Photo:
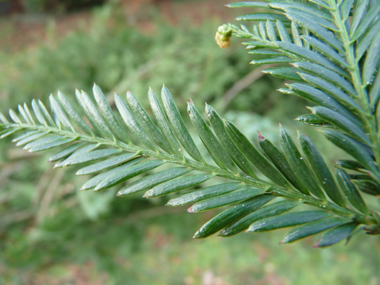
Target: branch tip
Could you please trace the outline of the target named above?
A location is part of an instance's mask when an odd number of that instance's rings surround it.
[[[257,131],[258,133],[258,137],[259,141],[265,140],[265,136],[264,138],[261,133],[259,132],[261,131]]]

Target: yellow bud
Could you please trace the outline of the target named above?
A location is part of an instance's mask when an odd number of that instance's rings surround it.
[[[215,39],[220,48],[224,49],[229,47],[230,45],[230,39],[232,35],[232,30],[230,26],[225,24],[218,27],[215,37]]]
[[[231,41],[230,37],[226,37],[222,35],[218,32],[216,32],[215,38],[216,42],[220,48],[225,49],[229,47],[231,42]]]

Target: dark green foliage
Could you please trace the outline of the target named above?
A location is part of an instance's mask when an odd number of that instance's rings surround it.
[[[223,195],[222,195],[205,200],[196,203],[188,209],[188,212],[194,213],[195,212],[200,212],[205,211],[224,206],[248,199],[260,195],[266,191],[264,190],[248,187],[244,187],[240,189]]]
[[[193,175],[166,182],[155,187],[149,190],[145,193],[144,197],[149,198],[166,195],[172,193],[191,187],[198,185],[212,178],[215,175],[209,174],[196,174],[198,175]]]
[[[321,238],[314,246],[315,247],[324,247],[333,245],[338,242],[344,239],[349,238],[352,232],[357,228],[358,224],[354,222],[350,222],[350,223],[345,224],[329,230],[323,234]]]
[[[229,122],[225,122],[225,127],[229,137],[230,137],[233,142],[237,147],[247,158],[252,164],[256,167],[266,176],[270,179],[274,181],[279,185],[287,187],[289,184],[283,177],[279,171],[260,153],[255,147],[237,128],[233,123]]]
[[[313,173],[325,192],[329,197],[331,199],[336,203],[341,206],[345,207],[345,203],[343,198],[335,182],[333,177],[330,172],[321,155],[315,146],[309,138],[305,135],[299,134],[299,139],[305,158]]]
[[[224,148],[243,172],[244,172],[252,177],[257,177],[252,168],[250,164],[245,156],[229,138],[223,122],[221,118],[218,114],[210,105],[206,104],[206,108],[205,110],[207,114],[210,123],[212,127],[214,132],[220,141]]]
[[[281,243],[290,243],[298,240],[324,231],[328,229],[336,227],[346,223],[349,222],[349,219],[340,217],[331,217],[308,223],[308,224],[300,226],[291,231],[286,235]]]
[[[285,129],[280,125],[280,149],[260,135],[258,142],[263,152],[234,123],[222,119],[210,105],[205,105],[209,124],[191,101],[187,109],[194,129],[189,129],[169,90],[163,85],[161,92],[161,103],[152,90],[148,90],[149,102],[154,118],[137,97],[128,91],[125,99],[115,93],[114,101],[119,113],[114,113],[98,85],[93,86],[95,103],[86,92],[77,90],[76,98],[92,127],[86,123],[64,95],[50,96],[50,114],[41,102],[32,101],[33,116],[26,103],[18,106],[18,113],[10,111],[11,123],[1,114],[2,138],[18,131],[24,132],[16,138],[16,145],[22,145],[31,152],[58,147],[61,151],[50,159],[56,163],[55,167],[88,164],[76,174],[88,174],[103,171],[83,185],[82,190],[102,191],[133,179],[137,180],[119,190],[118,197],[146,190],[144,197],[149,198],[171,194],[192,187],[214,182],[217,177],[230,181],[180,194],[167,202],[171,207],[194,203],[187,211],[199,212],[225,206],[226,210],[209,221],[194,235],[198,239],[220,231],[219,236],[231,236],[245,230],[255,232],[295,226],[285,237],[281,243],[288,243],[326,231],[315,247],[325,247],[351,237],[357,227],[364,224],[368,234],[377,234],[380,222],[376,212],[368,208],[361,196],[360,191],[377,197],[380,193],[380,150],[376,112],[379,99],[380,80],[377,71],[379,64],[379,33],[374,33],[369,25],[378,19],[380,5],[353,0],[353,9],[340,1],[309,0],[306,4],[295,1],[278,1],[235,3],[228,7],[262,7],[266,12],[239,16],[237,20],[254,22],[252,32],[243,25],[239,28],[230,24],[222,26],[222,41],[229,41],[231,35],[248,39],[245,44],[253,57],[251,64],[278,64],[265,71],[280,78],[295,81],[279,91],[299,96],[317,105],[309,108],[312,113],[297,118],[300,122],[321,127],[323,135],[335,145],[353,157],[354,161],[337,161],[336,179],[332,174],[322,155],[310,139],[303,135],[299,136],[300,149]],[[285,213],[302,205],[316,207],[322,211],[300,211]],[[204,155],[193,137],[193,133],[197,134],[211,156]],[[151,175],[150,171],[161,166],[168,168]],[[347,174],[342,168],[363,172]],[[118,120],[119,114],[129,131]],[[274,197],[281,201],[270,202]],[[140,175],[148,175],[142,178],[134,178]],[[198,173],[190,175],[190,170]]]
[[[213,197],[222,195],[236,190],[241,188],[245,185],[242,183],[230,182],[232,183],[220,184],[215,185],[195,191],[194,190],[184,194],[174,197],[168,201],[166,205],[171,206],[179,206],[207,199]]]
[[[185,174],[192,170],[189,168],[173,168],[166,170],[153,174],[152,174],[137,181],[120,190],[117,195],[120,196],[124,196],[132,194],[141,191],[147,190],[162,183],[172,179],[176,178]]]
[[[266,206],[264,206],[258,210],[248,215],[236,222],[228,226],[221,231],[219,235],[225,237],[231,236],[236,234],[242,231],[247,229],[251,224],[257,221],[268,217],[272,217],[283,213],[299,205],[300,203],[296,201],[282,201],[280,202],[272,203]]]
[[[324,218],[332,214],[326,211],[302,211],[300,212],[295,212],[283,214],[282,215],[265,218],[251,224],[247,231],[258,232],[269,231],[281,228],[287,227],[296,226],[307,223]]]
[[[209,221],[204,225],[195,233],[194,238],[204,238],[213,234],[236,221],[244,217],[250,213],[255,211],[267,203],[274,198],[268,195],[262,195],[249,199],[237,204],[232,208],[227,209]]]

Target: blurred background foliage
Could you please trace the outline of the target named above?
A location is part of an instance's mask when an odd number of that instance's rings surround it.
[[[278,246],[284,232],[260,234],[243,234],[227,239],[212,237],[205,240],[191,240],[191,235],[219,210],[196,215],[186,214],[186,208],[166,208],[164,199],[145,200],[137,196],[122,199],[115,197],[116,188],[98,194],[77,191],[87,178],[74,176],[76,169],[64,169],[54,170],[46,163],[51,153],[35,155],[16,148],[8,138],[0,142],[0,284],[191,284],[214,285],[241,284],[380,284],[378,253],[380,249],[379,238],[369,236],[363,244],[359,236],[346,247],[342,244],[323,250],[310,249],[313,239],[307,239],[293,245]],[[75,87],[90,92],[93,82],[97,83],[109,97],[111,104],[113,92],[123,94],[130,89],[147,108],[147,92],[150,85],[158,94],[163,83],[171,90],[181,111],[186,115],[186,103],[191,97],[200,110],[205,102],[211,104],[227,118],[234,121],[251,139],[256,140],[257,130],[276,142],[279,121],[295,134],[297,128],[313,137],[328,161],[344,155],[328,144],[313,130],[293,121],[295,117],[306,112],[306,102],[299,98],[282,95],[275,90],[285,84],[280,80],[260,73],[261,67],[255,69],[249,65],[250,57],[236,40],[228,50],[222,50],[213,42],[217,25],[232,20],[236,12],[223,7],[224,1],[156,1],[150,0],[89,1],[59,1],[35,0],[21,2],[24,13],[0,18],[0,89],[1,111],[17,107],[17,103],[30,102],[32,98],[39,98],[46,101],[49,94],[60,90],[73,99]]]

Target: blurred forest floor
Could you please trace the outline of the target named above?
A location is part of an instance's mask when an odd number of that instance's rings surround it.
[[[230,10],[223,6],[230,1],[219,1],[215,0],[199,1],[141,0],[120,0],[118,4],[126,20],[126,24],[137,27],[142,32],[148,34],[153,33],[156,27],[154,20],[148,17],[147,11],[153,10],[163,18],[171,25],[175,26],[184,18],[190,21],[192,25],[199,25],[211,15],[225,21],[232,20]],[[6,20],[0,18],[2,28],[0,32],[1,36],[1,49],[6,49],[15,52],[25,48],[30,49],[38,47],[43,42],[49,42],[50,40],[46,26],[53,16],[56,34],[63,38],[69,33],[90,26],[92,17],[91,12],[87,10],[84,11],[78,11],[67,14],[55,16],[50,14],[18,14],[13,16],[13,21]],[[109,24],[112,25],[112,19]]]
[[[186,214],[186,207],[176,208],[163,207],[167,198],[147,200],[140,194],[125,199],[115,198],[116,188],[100,193],[78,192],[79,187],[89,178],[74,176],[76,169],[51,170],[52,166],[46,163],[53,152],[34,155],[15,147],[8,138],[0,142],[0,284],[51,284],[55,285],[142,284],[228,285],[243,284],[273,285],[322,284],[354,285],[359,284],[380,285],[379,237],[358,236],[346,247],[342,244],[322,250],[312,248],[313,239],[309,238],[295,244],[282,246],[278,244],[286,230],[261,234],[243,234],[226,239],[214,236],[204,240],[191,240],[192,236],[200,226],[221,210],[216,210],[196,215]],[[329,161],[343,155],[320,137],[316,132],[292,121],[296,116],[306,113],[306,103],[299,98],[281,95],[275,90],[284,84],[281,80],[262,75],[249,64],[250,57],[236,39],[228,50],[221,50],[214,42],[216,27],[225,22],[232,22],[234,17],[247,11],[226,9],[223,5],[229,1],[184,1],[123,0],[109,2],[101,7],[67,14],[24,14],[0,19],[0,92],[1,112],[6,113],[8,108],[17,108],[17,104],[38,98],[46,102],[49,94],[59,89],[72,99],[75,87],[89,92],[94,81],[108,94],[131,90],[146,107],[146,95],[149,85],[158,93],[163,83],[170,89],[181,111],[186,114],[185,102],[191,97],[197,106],[202,106],[206,101],[221,111],[224,117],[235,122],[252,140],[256,140],[258,130],[273,141],[277,140],[278,122],[282,122],[294,134],[297,127],[311,136]]]

